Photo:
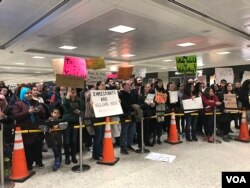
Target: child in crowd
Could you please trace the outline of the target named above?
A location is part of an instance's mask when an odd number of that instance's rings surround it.
[[[51,116],[47,119],[50,121],[51,121],[51,126],[48,127],[50,128],[48,132],[46,132],[45,136],[48,146],[53,149],[52,150],[54,155],[55,161],[53,166],[52,167],[53,171],[57,171],[60,168],[62,160],[61,148],[62,146],[62,135],[61,131],[53,131],[53,129],[58,129],[59,127],[59,123],[58,121],[61,114],[60,115],[60,111],[58,108],[54,108],[51,112]]]

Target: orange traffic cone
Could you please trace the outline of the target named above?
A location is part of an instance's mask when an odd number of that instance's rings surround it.
[[[114,152],[112,138],[111,134],[110,121],[109,117],[107,117],[106,120],[105,132],[103,146],[103,156],[101,160],[97,162],[98,164],[113,165],[119,161],[119,158],[115,158],[114,156]]]
[[[173,113],[175,112],[171,113],[171,121],[169,129],[169,132],[168,139],[163,142],[165,142],[171,144],[178,144],[183,142],[179,140],[178,133],[176,125],[175,117],[175,113]]]
[[[15,139],[14,148],[12,155],[12,162],[11,173],[9,177],[9,179],[17,182],[23,182],[30,177],[36,173],[33,171],[28,171],[26,160],[26,158],[23,144],[22,137],[21,133],[19,133],[17,132],[22,130],[21,129],[20,127],[16,127]]]
[[[245,142],[250,142],[249,132],[248,129],[248,125],[246,117],[246,110],[243,110],[242,112],[242,116],[240,128],[239,138],[237,138],[234,140]]]

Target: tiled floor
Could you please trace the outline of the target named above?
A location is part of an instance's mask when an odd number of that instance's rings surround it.
[[[84,152],[84,158],[83,162],[91,166],[89,171],[81,173],[76,173],[71,171],[72,164],[68,166],[63,164],[61,168],[56,172],[52,172],[51,167],[53,162],[51,153],[45,153],[45,163],[46,167],[43,169],[36,169],[36,174],[24,183],[16,183],[15,188],[94,188],[107,188],[111,187],[116,188],[121,187],[132,188],[134,187],[139,188],[141,187],[146,188],[150,187],[165,188],[206,188],[221,187],[221,171],[250,171],[250,144],[233,141],[228,143],[224,142],[221,144],[210,144],[203,141],[200,137],[199,142],[184,142],[178,145],[171,145],[164,143],[148,149],[154,152],[176,155],[175,161],[171,164],[145,159],[146,154],[130,153],[128,156],[120,155],[119,149],[115,149],[116,156],[120,157],[120,161],[114,166],[98,165],[91,158],[91,152]]]

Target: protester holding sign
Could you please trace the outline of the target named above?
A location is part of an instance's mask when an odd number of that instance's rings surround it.
[[[74,129],[74,125],[77,125],[79,122],[79,118],[81,111],[81,104],[80,100],[77,96],[77,94],[76,89],[69,87],[68,86],[68,90],[65,98],[63,104],[63,109],[64,113],[63,116],[63,120],[64,120],[68,122],[68,126],[63,132],[64,147],[65,157],[65,164],[70,164],[70,156],[73,163],[77,163],[78,162],[75,155],[76,153],[77,131],[78,133],[77,129]]]
[[[156,136],[157,134],[157,142],[158,144],[162,144],[161,140],[162,132],[162,128],[164,128],[166,132],[166,125],[164,125],[164,118],[163,114],[165,113],[166,109],[167,94],[165,89],[163,86],[163,81],[160,79],[158,79],[155,83],[155,97],[156,109],[157,121],[157,127],[156,131],[153,136],[153,144],[155,144]]]
[[[206,88],[202,96],[202,100],[205,108],[204,113],[211,112],[209,113],[213,113],[214,107],[217,106],[221,105],[221,102],[219,102],[218,98],[214,93],[212,88]],[[212,115],[205,115],[204,117],[205,129],[205,133],[208,142],[212,142],[214,141],[213,137],[214,127],[214,122],[213,124],[214,116]]]
[[[197,120],[197,116],[191,116],[191,113],[185,113],[186,127],[186,140],[190,142],[193,141],[198,141],[197,137],[196,136],[196,128]],[[183,100],[188,99],[192,99],[192,101],[195,97],[194,92],[194,88],[193,84],[188,83],[184,88]],[[191,131],[192,129],[192,133]]]
[[[132,105],[137,103],[137,101],[130,92],[131,90],[131,82],[129,81],[124,81],[122,84],[122,89],[119,94],[119,97],[121,101],[122,111],[123,109],[124,114],[120,115],[121,124],[121,128],[120,143],[121,151],[120,149],[121,154],[129,154],[128,150],[130,150],[134,151],[135,149],[131,146],[133,142],[133,140],[135,133],[135,118],[136,112]],[[125,122],[126,119],[128,119],[132,120],[132,122],[126,123]]]
[[[149,117],[155,115],[155,103],[152,99],[152,101],[146,101],[148,95],[150,95],[150,93],[149,93],[151,88],[150,84],[147,84],[141,87],[141,94],[139,97],[139,103],[143,112],[143,117]],[[146,146],[153,146],[153,144],[149,142],[150,135],[150,128],[153,130],[152,128],[155,127],[155,119],[144,119],[144,142]],[[140,149],[141,147],[141,130],[140,132],[141,127],[139,125],[137,129],[138,137],[138,143]],[[154,131],[151,131],[152,132]]]

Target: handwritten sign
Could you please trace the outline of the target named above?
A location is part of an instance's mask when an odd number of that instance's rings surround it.
[[[67,87],[78,88],[83,88],[84,86],[84,79],[81,77],[71,76],[56,74],[56,85],[61,86]]]
[[[154,102],[154,100],[155,94],[148,94],[145,100],[145,104],[146,103],[150,104]]]
[[[131,76],[133,71],[133,66],[120,66],[118,72],[118,79],[120,79],[125,80],[130,79]]]
[[[237,105],[236,96],[235,94],[224,94],[224,102],[225,108],[233,108],[237,109]],[[233,111],[231,110],[226,110],[229,111]]]
[[[86,81],[86,85],[94,85],[99,81],[105,81],[106,79],[106,72],[96,71],[92,70],[88,70],[87,80]]]
[[[84,59],[75,57],[70,57],[66,56],[64,59],[64,63],[63,72],[64,75],[73,76],[82,77],[86,79],[87,76],[86,63]]]
[[[53,70],[54,70],[54,74],[63,74],[64,60],[62,59],[52,59],[52,62],[51,62]]]
[[[179,57],[175,57],[176,61],[176,67],[178,72],[180,73],[191,74],[195,74],[197,70],[197,57],[194,55],[190,56],[185,56]]]
[[[162,104],[166,103],[167,99],[166,94],[161,93],[157,92],[155,96],[155,101],[160,104]]]
[[[117,90],[102,90],[104,91],[96,90],[91,90],[91,99],[93,102],[93,107],[95,115],[95,117],[104,117],[116,115],[123,114],[123,113],[119,99]]]
[[[193,110],[187,111],[185,110],[194,109],[203,109],[203,105],[201,97],[199,97],[192,99],[188,99],[182,100],[183,104],[183,107],[185,111],[184,112],[184,113],[188,113],[196,111],[197,110]]]
[[[110,78],[115,79],[119,76],[118,75],[117,73],[109,73],[111,74],[107,74],[106,77],[106,78]]]
[[[87,69],[100,69],[105,68],[105,63],[104,58],[100,57],[98,58],[91,58],[85,59],[86,63]]]
[[[136,77],[140,77],[145,78],[146,74],[146,68],[140,68],[136,71],[135,76]]]
[[[243,77],[241,83],[242,85],[244,81],[250,79],[250,71],[244,71]]]
[[[151,152],[151,153],[144,158],[148,159],[153,160],[166,162],[171,163],[175,160],[176,156],[173,155],[163,154]]]
[[[224,79],[229,83],[233,83],[234,81],[234,73],[232,68],[215,68],[215,79],[217,84],[220,84],[220,82],[223,78]]]
[[[170,103],[174,103],[178,102],[178,91],[169,91],[170,101]]]

